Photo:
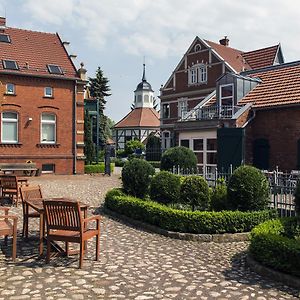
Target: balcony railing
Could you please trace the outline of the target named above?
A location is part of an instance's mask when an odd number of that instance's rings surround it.
[[[233,106],[229,105],[225,106],[217,106],[213,105],[215,106],[210,106],[198,108],[187,112],[182,112],[182,116],[181,121],[199,120],[222,119],[231,119],[232,117],[241,107],[237,106]]]

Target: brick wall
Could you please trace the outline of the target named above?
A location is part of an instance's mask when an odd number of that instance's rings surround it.
[[[55,173],[60,174],[72,174],[74,162],[73,115],[74,107],[74,81],[17,76],[5,75],[1,75],[0,80],[4,87],[6,83],[11,83],[15,84],[15,95],[4,95],[2,102],[1,111],[14,111],[18,113],[18,136],[19,143],[15,145],[0,144],[0,162],[24,162],[28,160],[34,161],[40,169],[43,164],[55,164]],[[44,112],[54,113],[56,116],[56,144],[42,144],[40,135],[41,127],[41,114]],[[44,87],[49,86],[53,88],[53,98],[44,98]],[[77,118],[83,120],[83,107],[77,107]],[[77,162],[79,173],[83,171],[83,161]],[[76,129],[83,128],[83,124],[80,124]],[[83,102],[83,94],[78,96]],[[77,138],[83,141],[83,137]],[[2,130],[1,125],[0,121],[0,129]],[[32,117],[32,121],[28,120]]]
[[[263,138],[268,139],[270,148],[270,162],[269,160],[270,169],[274,169],[277,165],[281,171],[289,171],[297,168],[297,142],[300,137],[300,107],[292,107],[288,108],[280,108],[257,111],[255,118],[246,128],[246,162],[251,164],[253,161],[253,141],[256,139]]]

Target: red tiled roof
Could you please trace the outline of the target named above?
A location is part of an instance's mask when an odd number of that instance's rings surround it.
[[[4,34],[9,34],[11,41],[11,43],[0,42],[0,60],[15,60],[19,67],[19,71],[3,69],[2,63],[0,61],[0,72],[17,72],[21,74],[41,75],[45,75],[62,78],[65,77],[70,77],[72,78],[77,77],[76,70],[63,45],[58,34],[38,32],[34,31],[20,29],[7,27],[4,31]],[[60,66],[64,74],[62,75],[56,75],[48,73],[47,64],[51,64]]]
[[[249,76],[259,78],[263,81],[259,84],[251,91],[241,100],[240,99],[239,104],[253,103],[252,107],[257,108],[261,108],[272,107],[280,105],[300,104],[300,62],[295,63],[283,65],[272,68],[268,70],[250,74]]]
[[[206,40],[204,41],[217,52],[232,68],[238,72],[244,71],[246,69],[251,69],[251,68],[243,58],[242,53],[242,51],[226,46],[210,41]]]
[[[252,69],[256,69],[265,67],[273,65],[278,49],[279,45],[269,47],[265,48],[247,52],[242,53],[242,55],[245,59]]]
[[[136,127],[160,127],[159,114],[155,109],[151,108],[135,108],[114,126],[115,128]]]

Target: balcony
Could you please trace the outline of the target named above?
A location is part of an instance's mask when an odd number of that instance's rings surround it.
[[[226,105],[220,106],[212,105],[214,106],[200,107],[187,112],[182,112],[181,122],[182,121],[202,120],[223,119],[231,119],[236,112],[242,108],[240,106],[236,106]]]

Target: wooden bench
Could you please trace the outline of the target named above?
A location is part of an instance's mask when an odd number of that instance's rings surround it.
[[[0,171],[1,171],[5,174],[9,174],[26,176],[30,176],[37,175],[38,173],[38,168],[37,168],[35,163],[0,163]]]

